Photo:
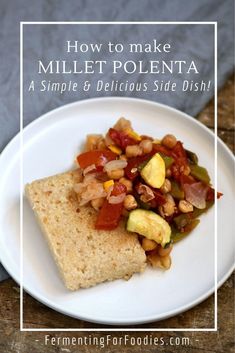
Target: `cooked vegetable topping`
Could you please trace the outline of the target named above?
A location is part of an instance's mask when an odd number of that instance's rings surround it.
[[[162,245],[163,248],[167,242],[168,243],[170,239],[171,233],[171,229],[168,223],[159,215],[152,211],[138,209],[130,212],[127,224],[127,230],[132,232],[136,232],[142,235],[151,240],[153,240],[157,243]]]
[[[117,227],[121,217],[123,207],[123,203],[114,204],[110,204],[106,199],[104,203],[99,212],[98,215],[95,227],[96,229],[111,230],[116,228]]]
[[[114,153],[118,155],[121,155],[122,154],[122,150],[118,147],[114,145],[112,145],[112,144],[107,147]]]
[[[114,181],[113,180],[109,180],[105,182],[104,181],[103,186],[104,188],[107,193],[108,193],[109,189],[114,186]]]
[[[120,196],[124,195],[125,198],[126,187],[122,184],[117,182],[113,184],[113,188],[109,197],[109,200],[105,200],[99,212],[96,223],[95,227],[96,229],[111,230],[116,228],[117,227],[121,217],[123,208],[123,203],[124,199],[117,199],[121,197]],[[110,202],[110,198],[116,198],[117,202]]]
[[[163,159],[160,155],[159,153],[156,153],[147,163],[143,168],[140,173],[142,178],[144,179],[147,184],[155,188],[160,188],[163,184],[165,180],[165,164]]]
[[[165,155],[162,153],[160,153],[161,156],[164,161],[165,165],[165,168],[166,170],[171,167],[171,166],[174,162],[174,159],[172,157]]]
[[[210,183],[210,178],[206,169],[198,164],[198,156],[193,152],[184,148],[184,144],[171,134],[167,134],[161,139],[152,138],[146,135],[140,135],[132,129],[131,122],[121,117],[112,129],[111,127],[105,136],[99,135],[88,135],[85,147],[85,152],[77,156],[81,177],[78,183],[73,186],[77,195],[79,206],[90,204],[98,213],[97,220],[95,225],[96,229],[111,230],[117,227],[121,218],[127,218],[127,230],[139,234],[141,244],[146,253],[148,259],[152,266],[167,269],[171,266],[170,253],[172,249],[172,244],[186,237],[199,223],[198,217],[213,205],[216,193]],[[217,198],[221,197],[222,193],[217,192]]]
[[[211,183],[210,182],[210,178],[206,169],[205,168],[195,164],[196,165],[190,165],[191,175],[195,177],[197,180],[202,181],[207,184]]]
[[[124,131],[128,136],[137,141],[141,141],[141,136],[137,133],[131,129],[129,128],[127,129],[124,130]]]
[[[77,161],[79,164],[80,168],[84,169],[91,165],[95,165],[97,169],[98,171],[98,169],[102,170],[105,164],[109,161],[116,159],[117,155],[112,152],[108,150],[101,150],[103,151],[97,150],[92,150],[94,151],[89,151],[81,154],[77,156]]]
[[[171,195],[177,200],[183,200],[185,196],[183,189],[181,188],[179,183],[173,180],[171,182]]]
[[[114,141],[113,142],[123,150],[128,146],[136,144],[136,140],[128,135],[125,131],[118,131],[112,128],[110,128],[108,133],[110,138]]]
[[[206,198],[208,190],[208,186],[204,184],[201,182],[196,182],[198,183],[188,184],[184,184],[185,198],[188,202],[189,202],[194,206],[199,209],[204,209],[206,206]]]
[[[187,157],[191,163],[196,164],[198,164],[198,158],[196,154],[195,153],[188,150],[185,150],[186,152]]]

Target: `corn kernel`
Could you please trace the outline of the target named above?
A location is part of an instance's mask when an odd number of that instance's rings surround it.
[[[112,187],[114,185],[114,181],[113,180],[109,180],[105,182],[104,181],[103,186],[105,191],[108,192],[111,186]]]
[[[114,145],[109,145],[108,147],[112,152],[118,154],[116,155],[121,155],[122,154],[122,150],[118,147]]]
[[[137,133],[135,131],[128,129],[126,129],[125,132],[127,135],[137,141],[141,141],[141,136]]]

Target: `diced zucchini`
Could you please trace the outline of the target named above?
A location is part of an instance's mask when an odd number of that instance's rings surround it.
[[[170,241],[171,233],[171,229],[168,223],[160,216],[152,211],[140,209],[137,209],[130,212],[127,224],[127,231],[135,232],[149,239],[153,240],[157,243],[164,247]]]
[[[140,173],[142,177],[148,185],[149,185],[155,188],[159,188],[163,185],[165,178],[165,164],[163,159],[159,153],[156,153],[141,170]]]

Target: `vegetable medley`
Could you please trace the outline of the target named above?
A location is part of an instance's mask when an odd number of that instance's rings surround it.
[[[215,192],[210,183],[210,178],[206,169],[198,164],[198,158],[196,154],[184,148],[183,143],[177,139],[174,135],[168,134],[160,140],[144,135],[140,135],[134,131],[129,120],[121,117],[114,126],[110,128],[105,137],[101,135],[88,135],[86,140],[85,151],[77,156],[77,162],[79,166],[80,180],[74,187],[80,206],[90,204],[97,212],[96,229],[111,230],[117,227],[122,217],[127,219],[126,226],[127,230],[138,234],[142,246],[146,253],[148,259],[152,266],[166,269],[170,268],[171,262],[170,254],[173,244],[188,235],[199,223],[198,217],[209,209],[214,204]],[[217,193],[217,199],[223,194]]]

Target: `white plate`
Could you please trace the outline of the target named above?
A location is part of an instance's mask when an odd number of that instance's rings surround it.
[[[214,290],[214,208],[201,217],[201,223],[191,235],[174,247],[172,257],[172,267],[169,271],[153,270],[149,268],[142,274],[134,275],[129,281],[119,280],[109,283],[101,284],[93,288],[71,292],[66,289],[61,281],[54,263],[28,203],[24,200],[24,230],[23,234],[24,244],[24,277],[23,284],[26,291],[41,302],[58,311],[80,319],[107,324],[136,324],[163,319],[184,311],[197,304],[209,296]],[[208,129],[194,119],[179,111],[153,102],[129,98],[101,98],[73,103],[52,111],[35,121],[25,128],[23,136],[24,140],[23,157],[24,161],[23,176],[23,183],[68,170],[72,167],[74,157],[80,149],[87,133],[104,133],[122,115],[131,120],[136,131],[156,137],[161,137],[165,134],[171,132],[184,142],[185,147],[196,152],[199,156],[200,164],[206,166],[212,177],[214,173],[214,136]],[[4,266],[16,281],[20,282],[20,240],[19,223],[20,177],[20,138],[18,134],[6,148],[0,158],[0,235],[0,257]],[[232,271],[234,255],[233,239],[234,221],[233,209],[234,205],[233,180],[233,155],[219,139],[218,144],[218,189],[225,194],[218,202],[218,285],[222,284]]]

